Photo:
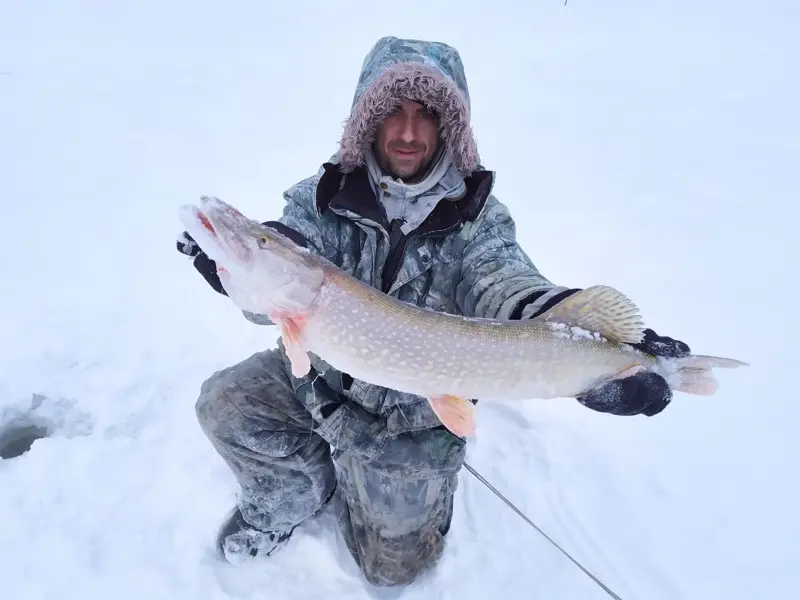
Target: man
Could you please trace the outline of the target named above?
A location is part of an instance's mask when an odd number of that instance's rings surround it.
[[[515,240],[515,225],[505,206],[491,194],[494,174],[481,166],[469,121],[469,92],[458,51],[444,44],[386,37],[379,40],[365,59],[338,153],[315,174],[286,191],[283,216],[270,224],[354,276],[401,300],[433,310],[482,317],[523,320],[542,312],[576,290],[554,285],[542,276]],[[300,379],[293,377],[281,342],[276,349],[258,353],[211,376],[202,386],[196,409],[200,425],[240,483],[238,506],[219,532],[219,548],[231,563],[270,554],[286,543],[295,527],[333,500],[342,536],[367,580],[376,585],[407,584],[438,561],[451,520],[458,473],[464,460],[465,442],[443,428],[424,398],[374,386],[341,373],[312,355],[312,372]],[[660,376],[645,372],[586,392],[578,401],[593,410],[620,415],[657,415],[669,402],[672,394]],[[213,264],[185,234],[177,248],[194,257],[194,265],[216,291],[225,295]],[[690,351],[686,344],[648,332],[641,348],[654,354],[681,355]],[[254,323],[270,323],[265,317],[244,313]]]

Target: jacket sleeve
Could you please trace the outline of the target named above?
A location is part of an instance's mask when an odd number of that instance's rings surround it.
[[[316,175],[300,181],[284,192],[283,196],[286,203],[283,210],[283,215],[276,221],[267,221],[263,224],[274,228],[291,239],[296,243],[310,249],[313,252],[324,256],[324,246],[323,238],[314,209],[316,184],[322,171]],[[267,316],[242,310],[246,319],[256,324],[263,325],[269,325],[273,324]]]
[[[510,319],[531,318],[575,290],[554,284],[544,277],[517,242],[515,223],[506,207],[491,195],[484,212],[475,224],[474,231],[468,237],[464,248],[461,277],[456,290],[456,299],[464,315],[487,318]]]

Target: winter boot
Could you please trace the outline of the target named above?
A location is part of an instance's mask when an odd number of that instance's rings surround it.
[[[220,530],[217,541],[217,547],[224,558],[232,564],[241,564],[259,558],[268,556],[285,545],[288,541],[295,527],[293,527],[287,531],[263,531],[252,526],[245,521],[238,507],[224,524]]]

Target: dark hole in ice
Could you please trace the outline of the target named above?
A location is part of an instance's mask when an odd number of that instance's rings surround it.
[[[29,425],[12,426],[4,431],[0,431],[0,459],[9,459],[18,457],[30,450],[33,443],[37,440],[47,437],[48,433],[47,428],[41,426],[27,424]]]

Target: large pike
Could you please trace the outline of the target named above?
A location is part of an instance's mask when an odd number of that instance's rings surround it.
[[[623,294],[607,286],[593,286],[575,294],[535,319],[509,321],[444,314],[404,303],[356,279],[327,260],[303,248],[275,230],[250,219],[219,199],[203,197],[199,206],[182,206],[179,212],[188,232],[218,267],[220,279],[229,297],[241,309],[268,316],[280,329],[294,376],[301,377],[310,371],[309,353],[314,353],[335,368],[369,383],[426,397],[441,422],[456,435],[469,436],[474,432],[473,404],[465,399],[535,399],[574,397],[604,381],[646,369],[664,375],[672,389],[692,394],[714,394],[718,385],[711,368],[732,368],[747,364],[733,359],[701,355],[668,359],[645,354],[628,345],[642,340],[644,325],[635,305]]]

